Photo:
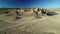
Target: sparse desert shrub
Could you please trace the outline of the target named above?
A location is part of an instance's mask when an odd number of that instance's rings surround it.
[[[6,14],[10,13],[10,11],[5,11],[4,14]]]
[[[1,9],[0,14],[6,14],[10,13],[10,11],[6,11],[2,10]]]
[[[5,11],[0,11],[0,14],[3,14],[4,12]]]
[[[8,13],[10,14],[6,14],[6,16],[10,16],[15,14],[12,13]]]

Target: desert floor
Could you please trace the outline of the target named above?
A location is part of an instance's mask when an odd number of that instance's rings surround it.
[[[23,17],[22,18],[18,20],[14,20],[15,17],[12,16],[12,18],[8,16],[8,17],[3,16],[5,15],[0,15],[0,34],[60,34],[60,10],[51,10],[57,13],[57,15],[51,16],[46,16],[48,15],[40,16],[43,18],[37,19],[39,18],[35,18],[35,16]]]

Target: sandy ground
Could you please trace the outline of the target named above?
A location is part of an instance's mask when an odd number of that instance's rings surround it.
[[[18,21],[12,21],[12,24],[6,27],[0,29],[1,30],[0,34],[5,34],[3,33],[10,34],[60,34],[60,12],[59,12],[60,10],[58,11],[53,10],[57,13],[58,13],[57,15],[53,16],[45,16],[47,15],[41,17],[43,18],[40,19],[34,18],[34,16],[32,17],[23,17],[23,19],[19,19]],[[3,20],[4,20],[4,19],[3,18]],[[6,20],[6,22],[7,22],[7,21]],[[8,23],[9,23],[9,22],[8,21]],[[10,21],[10,23],[11,23],[11,22]],[[16,22],[18,23],[15,23]]]

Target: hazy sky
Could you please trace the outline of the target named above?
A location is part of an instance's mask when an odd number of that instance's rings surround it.
[[[32,7],[32,6],[44,8],[59,8],[60,6],[60,0],[0,0],[0,7],[15,7],[13,8],[22,7]]]

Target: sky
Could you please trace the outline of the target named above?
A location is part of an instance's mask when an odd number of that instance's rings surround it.
[[[28,7],[32,7],[35,6],[33,7],[45,8],[60,8],[60,0],[0,0],[0,8],[4,7],[7,8],[17,8]]]

